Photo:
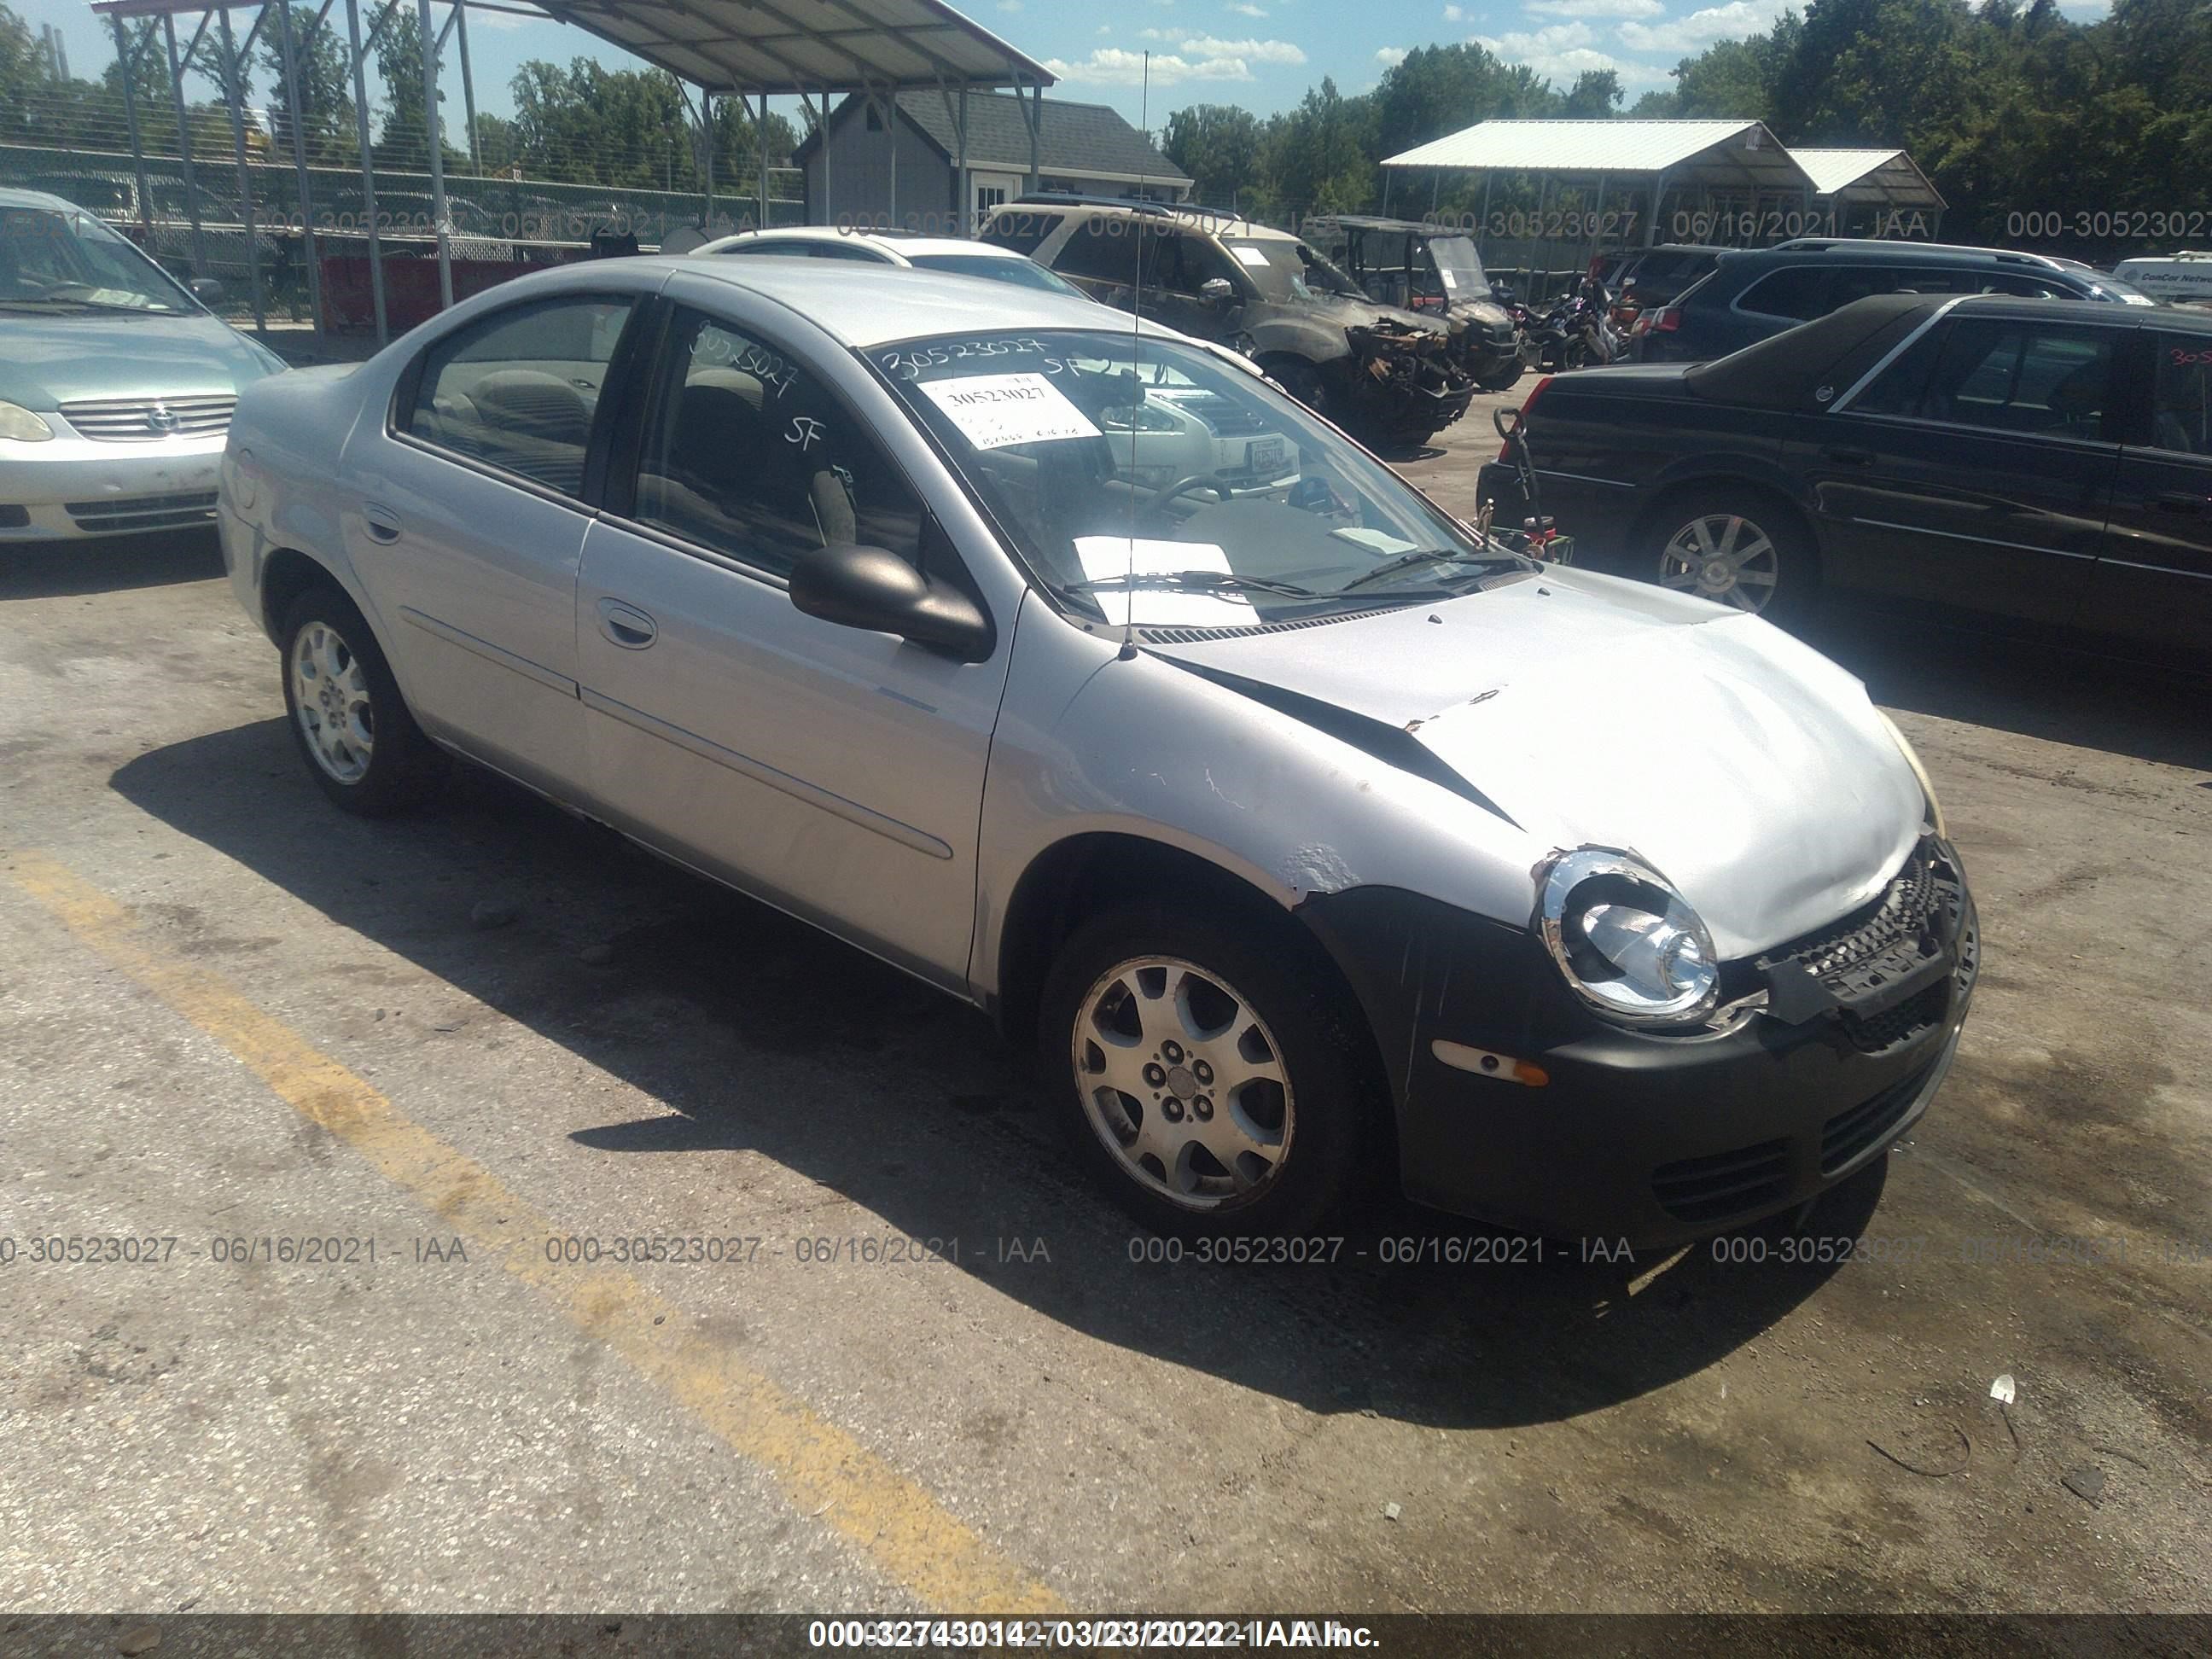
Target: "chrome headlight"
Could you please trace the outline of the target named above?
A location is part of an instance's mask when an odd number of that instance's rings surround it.
[[[13,403],[0,401],[0,439],[29,442],[47,441],[54,436],[52,428],[39,414]]]
[[[1877,707],[1875,711],[1889,735],[1914,773],[1923,791],[1931,825],[1939,838],[1948,841],[1948,830],[1941,805],[1923,764],[1904,734],[1889,716]]]
[[[1541,871],[1535,926],[1569,984],[1591,1007],[1616,1022],[1633,1025],[1692,1024],[1711,1012],[1718,1000],[1719,965],[1710,933],[1689,905],[1655,872],[1628,854],[1598,848],[1561,854]]]

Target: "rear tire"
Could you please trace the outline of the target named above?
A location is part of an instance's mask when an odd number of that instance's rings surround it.
[[[408,709],[380,647],[358,608],[334,585],[319,581],[294,599],[279,628],[288,724],[310,775],[329,799],[347,811],[371,818],[407,811],[433,793],[445,774],[443,757],[422,732]]]
[[[1108,910],[1082,925],[1060,951],[1041,998],[1039,1044],[1047,1078],[1060,1103],[1059,1118],[1080,1159],[1133,1216],[1156,1231],[1189,1238],[1292,1235],[1319,1223],[1345,1196],[1385,1103],[1357,1006],[1318,969],[1310,944],[1245,921],[1241,912],[1152,904]]]
[[[1643,567],[1631,573],[1663,586],[1746,611],[1781,626],[1796,628],[1810,618],[1817,607],[1820,569],[1808,538],[1796,514],[1778,498],[1756,489],[1717,485],[1697,489],[1663,502],[1647,524]]]

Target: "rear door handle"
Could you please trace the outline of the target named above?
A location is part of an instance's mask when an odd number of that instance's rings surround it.
[[[1839,465],[1858,466],[1871,465],[1875,458],[1871,452],[1852,448],[1828,448],[1821,452],[1824,459]]]
[[[614,599],[601,599],[597,606],[601,633],[614,644],[627,649],[643,649],[651,646],[657,639],[657,624],[649,615]]]
[[[402,534],[402,526],[397,515],[378,503],[364,503],[362,511],[367,532],[373,540],[387,544],[397,541]]]
[[[2154,504],[2160,510],[2178,513],[2202,513],[2212,507],[2212,497],[2178,491],[2161,494],[2155,498]]]

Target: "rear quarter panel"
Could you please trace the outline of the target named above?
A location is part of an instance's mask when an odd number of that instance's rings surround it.
[[[339,525],[343,453],[363,406],[364,367],[346,365],[295,370],[259,381],[242,393],[229,430],[219,485],[217,519],[226,566],[240,603],[258,623],[265,623],[258,595],[269,556],[279,549],[295,549],[322,564],[366,611],[366,599],[348,558]]]

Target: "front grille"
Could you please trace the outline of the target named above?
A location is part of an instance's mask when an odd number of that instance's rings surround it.
[[[1705,1224],[1749,1212],[1785,1194],[1789,1184],[1789,1143],[1777,1139],[1731,1152],[1671,1163],[1657,1169],[1652,1176],[1655,1196],[1668,1214],[1685,1223]]]
[[[1972,985],[1978,948],[1962,876],[1931,837],[1917,846],[1878,898],[1838,921],[1759,958],[1753,967],[1782,993],[1774,970],[1802,968],[1830,998],[1845,1035],[1859,1051],[1874,1054],[1895,1047],[1941,1022],[1949,1007],[1950,980]],[[1953,970],[1929,979],[1932,963],[1948,949]]]
[[[1931,1064],[1857,1106],[1830,1118],[1822,1129],[1821,1169],[1823,1176],[1833,1176],[1875,1144],[1887,1139],[1911,1106],[1934,1068]]]
[[[237,399],[228,393],[159,398],[87,400],[60,404],[60,412],[76,431],[85,438],[103,441],[154,441],[173,437],[204,437],[226,432]]]
[[[211,521],[216,501],[215,491],[123,498],[65,503],[65,510],[77,527],[88,532],[147,531],[193,526]]]

